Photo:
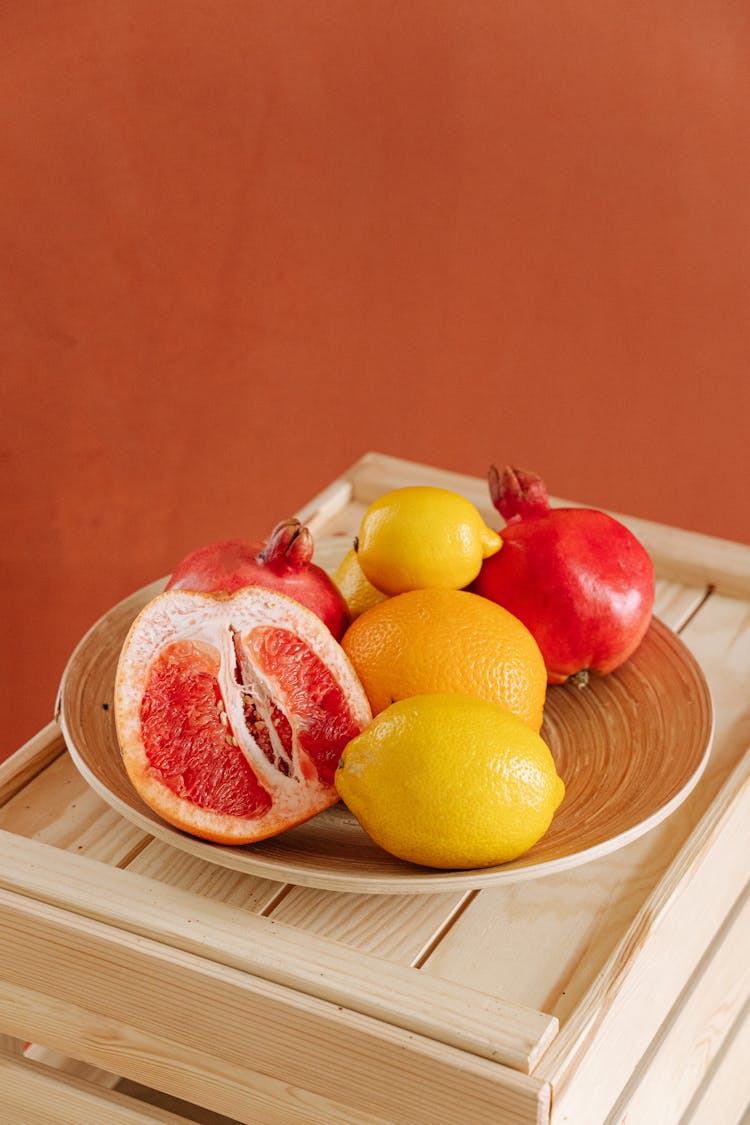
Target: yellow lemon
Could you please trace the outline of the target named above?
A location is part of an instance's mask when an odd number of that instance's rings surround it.
[[[352,547],[344,557],[333,575],[333,580],[339,589],[347,604],[351,620],[356,619],[361,613],[382,601],[388,596],[374,587],[365,576],[361,569],[356,552]]]
[[[500,536],[487,526],[475,506],[462,496],[449,490],[430,486],[413,486],[396,489],[380,497],[365,512],[359,529],[357,552],[359,564],[367,579],[378,589],[392,595],[415,589],[430,587],[460,589],[471,583],[480,571],[483,559],[495,554],[503,544]]]
[[[465,869],[493,866],[513,860],[530,849],[546,832],[566,792],[550,751],[543,739],[519,718],[496,704],[474,697],[446,694],[417,696],[391,705],[346,746],[335,775],[336,789],[361,826],[381,848],[404,860],[434,868]]]
[[[340,641],[366,691],[374,715],[398,700],[421,694],[454,693],[479,696],[508,708],[538,731],[541,727],[547,688],[547,673],[538,644],[522,621],[495,603],[465,590],[421,589],[394,596],[367,610],[351,624]]]

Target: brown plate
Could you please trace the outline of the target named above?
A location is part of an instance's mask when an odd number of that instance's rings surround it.
[[[569,684],[549,688],[542,731],[566,786],[566,795],[546,835],[520,859],[498,867],[467,871],[439,871],[408,864],[388,855],[371,841],[342,803],[269,841],[232,848],[196,839],[168,825],[139,799],[122,765],[114,724],[113,695],[115,671],[121,646],[136,612],[164,585],[157,582],[115,606],[83,638],[68,663],[60,686],[59,711],[63,735],[76,766],[93,789],[123,816],[157,838],[207,861],[268,879],[333,890],[366,893],[420,893],[475,888],[547,875],[597,858],[627,844],[667,817],[691,792],[706,765],[712,736],[713,714],[709,690],[699,665],[678,637],[655,619],[637,652],[625,665],[608,677],[592,678],[584,689]]]

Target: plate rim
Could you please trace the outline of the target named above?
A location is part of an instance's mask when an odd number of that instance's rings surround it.
[[[343,893],[406,895],[475,890],[552,876],[611,854],[646,834],[669,817],[692,793],[703,775],[710,757],[715,733],[716,716],[712,693],[701,666],[679,635],[655,615],[648,628],[666,635],[679,646],[681,656],[702,687],[709,723],[701,757],[688,779],[672,797],[643,820],[611,837],[565,855],[536,862],[523,856],[509,863],[486,868],[442,870],[405,865],[403,873],[395,874],[324,871],[315,865],[311,868],[296,860],[281,861],[252,854],[252,845],[236,847],[216,843],[196,837],[134,808],[116,794],[94,774],[76,744],[69,726],[65,706],[66,687],[77,657],[92,637],[110,617],[131,604],[138,609],[159,592],[166,582],[165,577],[148,584],[117,602],[90,626],[73,650],[64,669],[57,694],[56,715],[67,749],[76,768],[87,783],[114,811],[149,835],[175,848],[211,863],[271,881]]]

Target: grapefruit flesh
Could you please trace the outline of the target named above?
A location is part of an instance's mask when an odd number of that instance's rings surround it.
[[[241,750],[230,741],[233,736],[219,719],[225,708],[217,682],[218,660],[208,659],[189,643],[181,642],[164,649],[149,669],[141,709],[141,719],[144,747],[150,764],[174,793],[201,807],[240,817],[255,817],[267,811],[273,799],[260,783]]]
[[[342,686],[326,670],[320,658],[290,631],[265,627],[254,630],[251,637],[252,649],[260,667],[282,696],[286,697],[292,711],[299,719],[298,734],[300,745],[312,762],[320,779],[326,784],[332,784],[339,759],[345,746],[357,734]]]
[[[254,586],[230,595],[168,590],[146,606],[131,628],[120,657],[115,698],[117,731],[127,775],[144,801],[165,820],[191,834],[222,843],[249,843],[272,836],[332,805],[338,798],[332,777],[344,746],[369,723],[371,717],[365,694],[341,647],[315,614],[283,595]]]

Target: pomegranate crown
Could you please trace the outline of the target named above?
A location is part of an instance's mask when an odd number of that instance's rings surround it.
[[[541,477],[531,471],[507,465],[501,474],[494,465],[488,471],[489,490],[493,505],[508,523],[540,516],[546,514],[550,508],[547,489]]]
[[[302,569],[310,564],[314,548],[313,533],[296,518],[291,518],[280,522],[275,526],[258,558],[258,562],[269,566],[293,569]]]

